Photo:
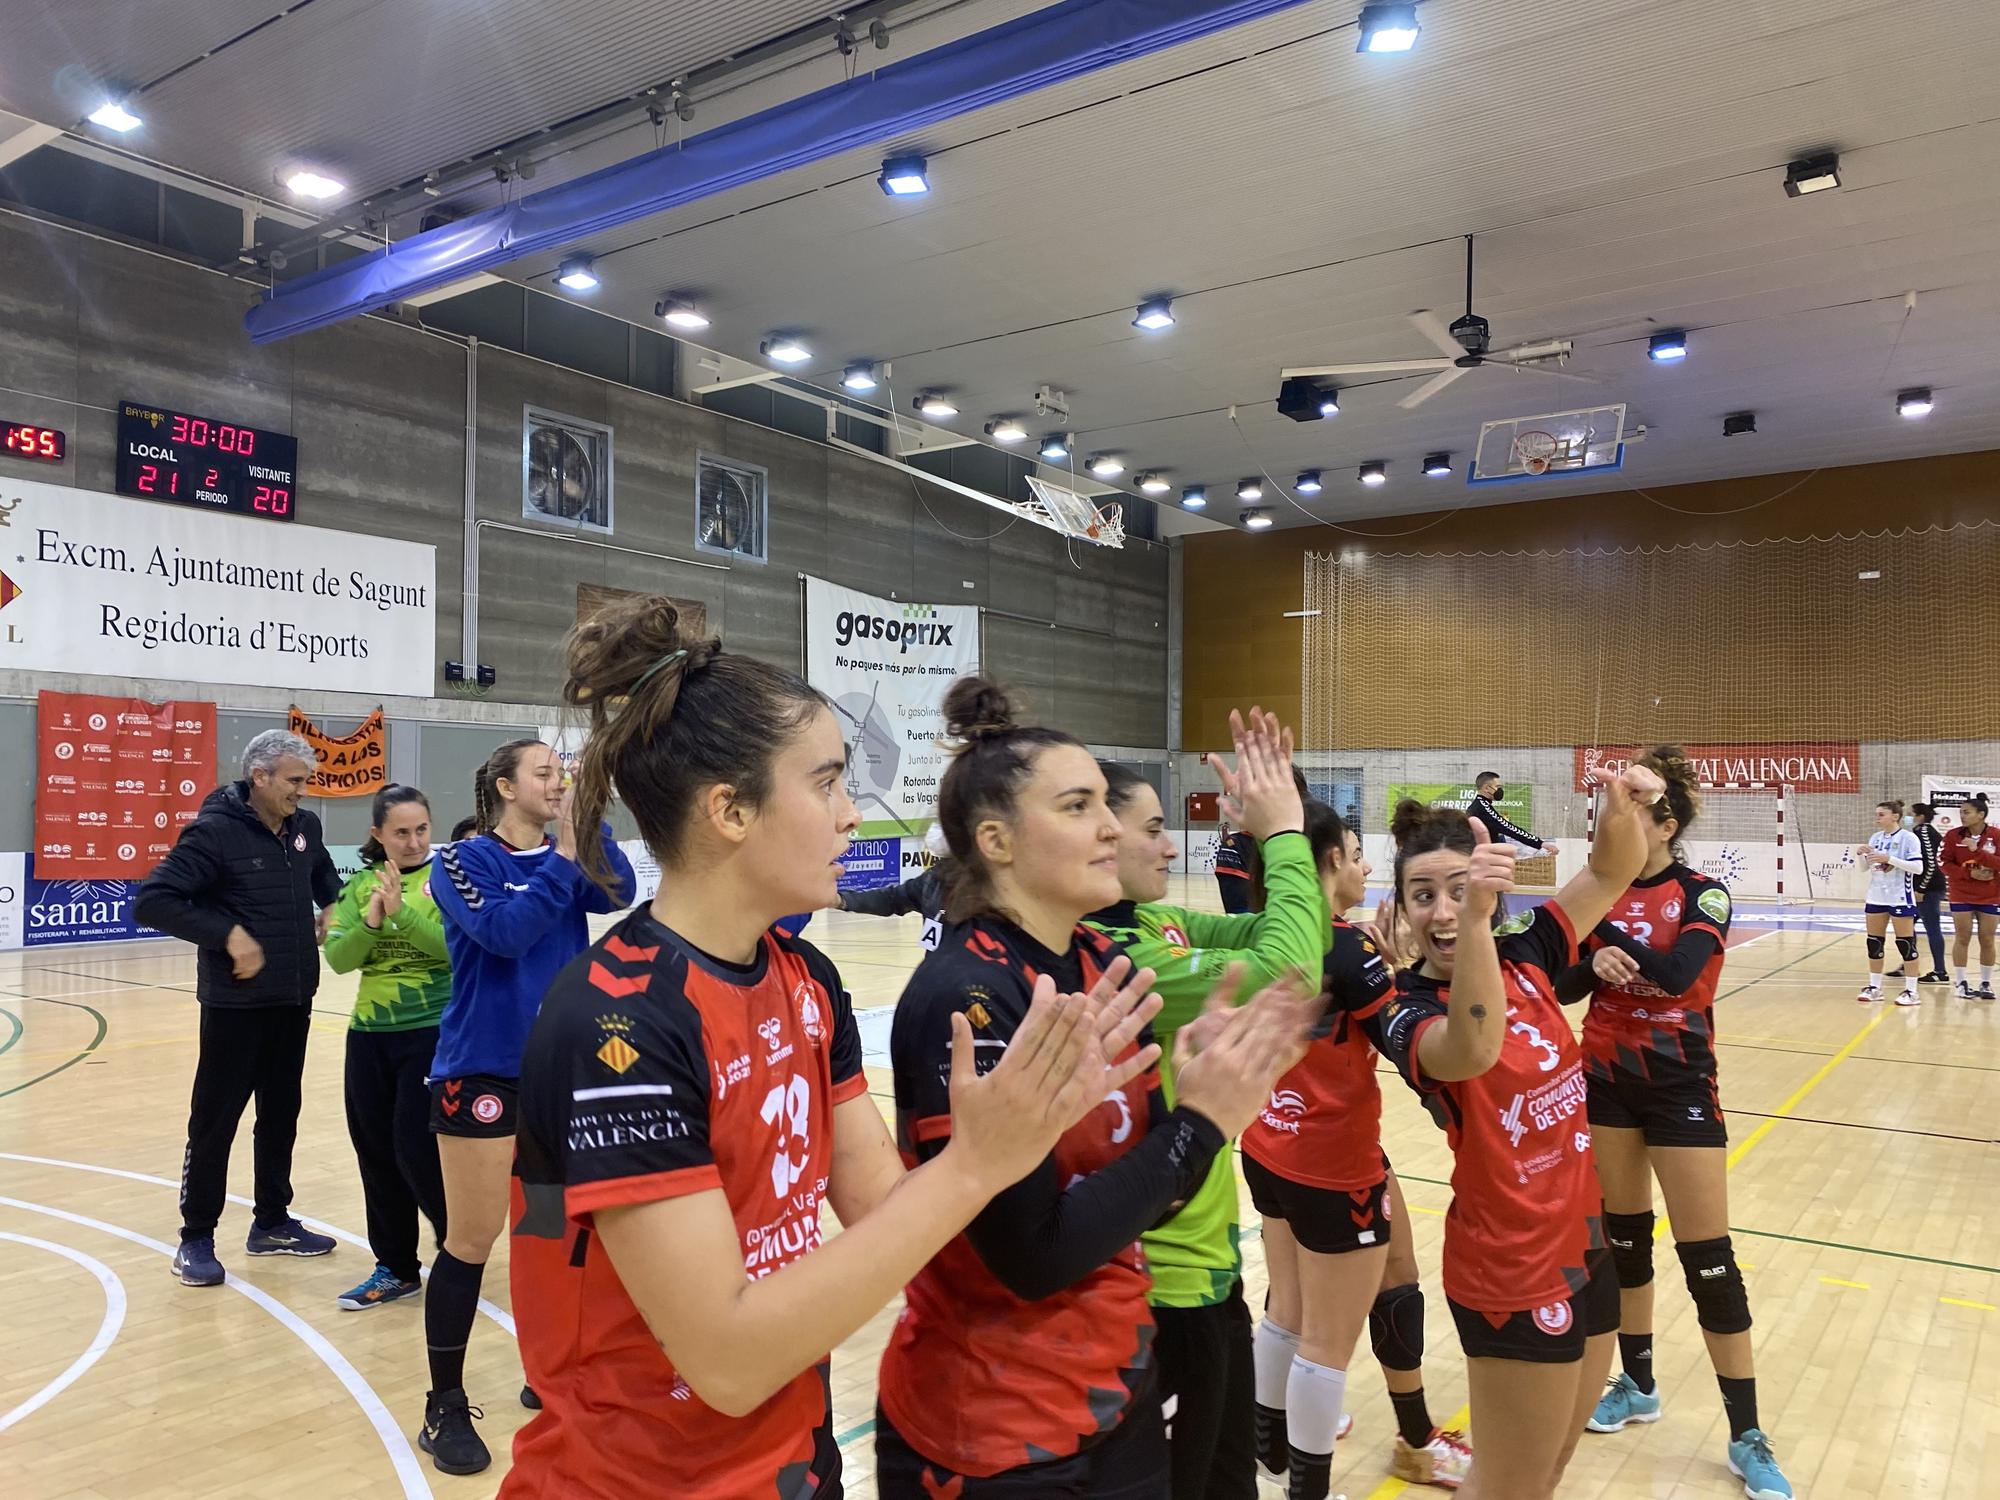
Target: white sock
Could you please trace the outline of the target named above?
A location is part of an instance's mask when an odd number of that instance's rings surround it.
[[[1967,971],[1966,966],[1960,965],[1954,967],[1955,982],[1962,985],[1966,983]]]
[[[1286,1388],[1289,1442],[1298,1452],[1317,1455],[1333,1453],[1343,1407],[1346,1372],[1309,1362],[1302,1356],[1295,1356],[1291,1362]]]
[[[1903,989],[1905,993],[1915,993],[1917,988],[1917,981],[1915,971],[1915,964],[1907,965],[1903,982]]]
[[[1878,991],[1881,987],[1881,974],[1871,973],[1866,976],[1866,986],[1869,990]]]
[[[1259,1322],[1253,1337],[1253,1359],[1256,1404],[1279,1410],[1286,1408],[1288,1375],[1300,1341],[1300,1334],[1285,1329],[1266,1316]]]
[[[1993,967],[1989,965],[1982,965],[1980,970],[1982,987],[1990,988],[1993,976]]]

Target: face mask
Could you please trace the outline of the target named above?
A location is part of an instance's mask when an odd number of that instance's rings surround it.
[[[1505,798],[1506,791],[1504,785],[1495,785],[1488,794],[1489,798],[1496,802]]]
[[[1906,814],[1902,819],[1902,827],[1907,830],[1914,828],[1916,823],[1914,816]]]

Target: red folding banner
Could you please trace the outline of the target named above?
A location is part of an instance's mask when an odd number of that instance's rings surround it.
[[[209,702],[150,703],[140,699],[42,692],[38,696],[37,724],[39,783],[36,793],[35,875],[45,880],[141,879],[165,856],[216,783],[216,707]]]

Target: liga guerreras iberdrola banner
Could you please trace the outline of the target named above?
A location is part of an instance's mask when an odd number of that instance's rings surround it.
[[[977,606],[917,604],[886,600],[807,576],[805,647],[807,681],[831,698],[850,752],[848,788],[863,815],[859,838],[919,837],[934,815],[938,785],[951,756],[944,743],[943,699],[955,679],[979,669],[979,611]]]
[[[149,703],[145,700],[42,691],[37,699],[38,783],[35,795],[35,875],[42,880],[132,880],[144,877],[166,854],[217,782],[216,705],[204,702]]]

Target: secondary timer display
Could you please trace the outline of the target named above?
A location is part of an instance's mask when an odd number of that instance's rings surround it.
[[[116,491],[121,494],[289,522],[296,518],[297,439],[291,436],[127,401],[119,405]]]
[[[10,457],[50,463],[62,462],[66,452],[66,435],[59,430],[0,419],[0,454]]]

